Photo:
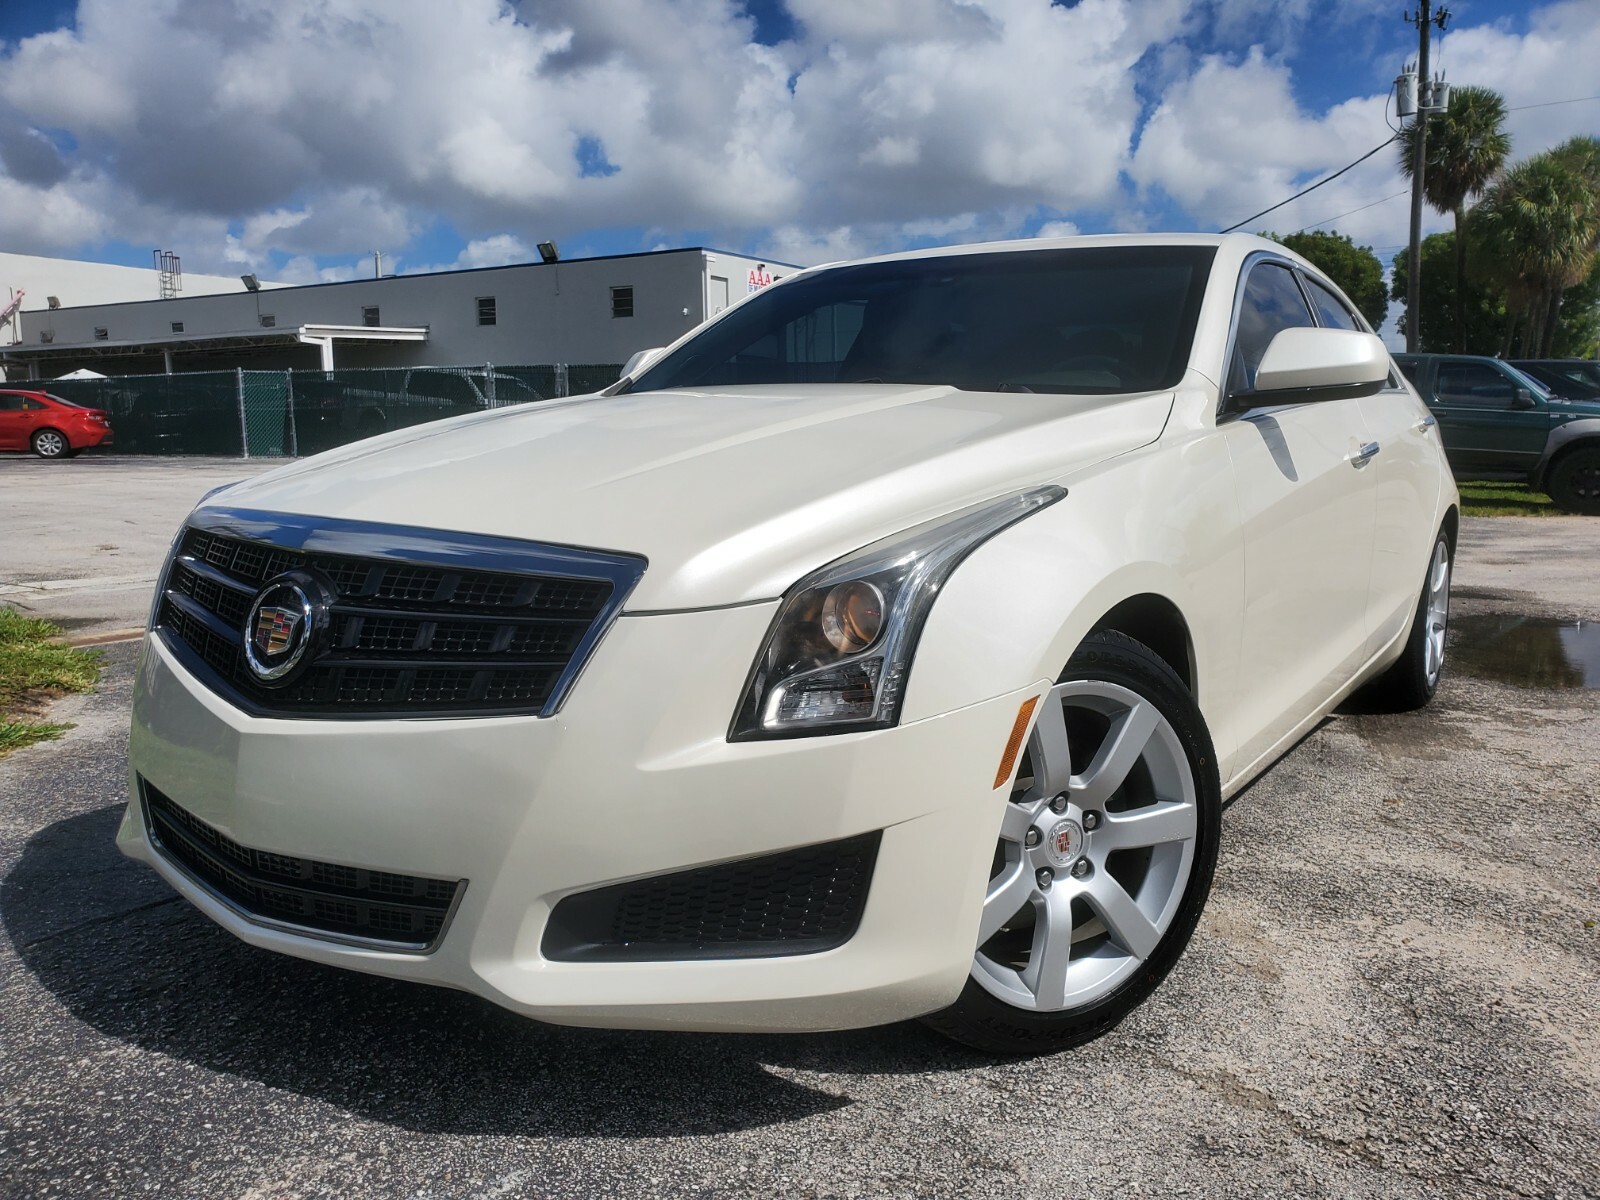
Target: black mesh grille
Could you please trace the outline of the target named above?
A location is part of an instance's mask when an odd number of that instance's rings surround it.
[[[481,712],[539,712],[548,701],[613,595],[610,581],[447,568],[284,549],[202,529],[185,531],[169,573],[156,620],[201,676],[254,711],[273,714],[339,717],[458,715]],[[313,570],[331,582],[336,593],[326,642],[305,672],[286,687],[264,688],[244,661],[243,639],[254,595],[269,579],[293,569]]]
[[[839,946],[855,934],[864,908],[881,835],[876,832],[839,841],[607,887],[565,898],[554,908],[543,938],[543,956],[557,961],[640,961],[697,958],[765,957],[817,952]]]
[[[238,844],[172,801],[142,779],[141,788],[149,826],[157,848],[249,916],[299,926],[314,932],[382,942],[402,949],[427,950],[439,940],[462,882],[350,867],[256,850]]]

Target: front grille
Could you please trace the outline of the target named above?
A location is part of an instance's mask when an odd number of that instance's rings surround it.
[[[148,830],[158,850],[248,918],[265,923],[288,926],[316,935],[380,944],[390,948],[425,952],[437,944],[465,882],[357,868],[262,851],[240,845],[186,810],[144,780],[139,781]]]
[[[155,622],[169,644],[201,679],[249,711],[265,715],[345,718],[533,713],[549,716],[644,566],[641,559],[399,528],[223,511],[218,527],[190,527],[183,532],[168,568]],[[313,571],[331,583],[334,593],[325,636],[305,669],[286,686],[264,687],[244,660],[243,645],[254,597],[269,580],[297,568]],[[580,578],[539,569],[550,566],[591,571],[596,578]],[[338,553],[318,549],[318,538],[339,542]],[[451,565],[417,561],[435,556]]]
[[[555,961],[602,962],[785,956],[822,951],[844,944],[859,927],[882,833],[875,832],[843,840],[606,887],[566,897],[554,907],[543,938],[542,954]]]

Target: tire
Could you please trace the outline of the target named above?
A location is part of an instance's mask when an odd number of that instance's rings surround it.
[[[1568,512],[1585,515],[1600,515],[1600,445],[1584,445],[1568,451],[1558,461],[1548,479],[1548,493],[1557,506]]]
[[[34,454],[43,459],[62,459],[72,457],[74,452],[66,436],[53,428],[42,428],[35,431],[30,440],[30,445]]]
[[[1202,717],[1187,688],[1166,663],[1141,643],[1116,632],[1100,632],[1085,639],[1043,706],[1004,812],[971,974],[955,1005],[923,1020],[937,1031],[977,1049],[1004,1054],[1043,1054],[1082,1044],[1109,1031],[1152,993],[1185,950],[1210,890],[1218,851],[1221,803],[1214,752]]]
[[[1401,656],[1391,667],[1362,690],[1361,697],[1373,708],[1391,712],[1413,711],[1426,705],[1436,692],[1443,668],[1449,609],[1452,551],[1449,537],[1441,530],[1436,538],[1409,635]]]

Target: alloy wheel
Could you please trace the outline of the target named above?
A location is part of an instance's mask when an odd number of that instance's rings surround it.
[[[53,430],[42,430],[36,434],[33,440],[34,449],[40,457],[51,458],[60,457],[64,455],[68,448],[68,444],[65,438],[59,433]]]
[[[1194,865],[1199,823],[1196,782],[1177,730],[1152,701],[1129,688],[1085,678],[1057,685],[1046,699],[1004,817],[984,905],[972,977],[985,991],[1012,1007],[1043,1013],[1079,1009],[1099,1002],[1124,983],[1157,948],[1179,911]]]
[[[1447,544],[1441,537],[1436,544],[1429,571],[1424,652],[1424,667],[1429,689],[1436,686],[1444,659],[1446,631],[1448,622],[1450,594],[1450,564]]]

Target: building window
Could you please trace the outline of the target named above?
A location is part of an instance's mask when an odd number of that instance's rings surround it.
[[[362,311],[362,322],[364,326],[371,327],[376,327],[380,325],[380,311],[378,306],[374,305],[370,306],[363,306]]]
[[[275,314],[260,314],[259,320],[262,327],[268,328],[275,327]]]
[[[492,295],[487,297],[478,297],[476,301],[477,307],[477,325],[482,326],[493,326],[497,323],[496,300]]]
[[[94,338],[97,340],[108,340],[108,329],[105,327],[94,327]]]
[[[634,290],[632,286],[611,287],[611,314],[613,318],[631,318],[634,314]]]
[[[175,334],[182,334],[185,330],[184,323],[181,321],[173,321],[171,324],[171,332]]]

